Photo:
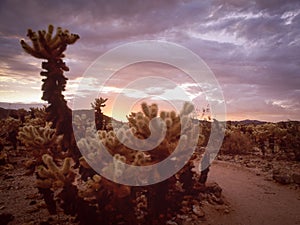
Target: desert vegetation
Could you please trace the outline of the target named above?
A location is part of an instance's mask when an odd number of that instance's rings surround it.
[[[5,172],[14,169],[12,157],[24,157],[22,165],[26,169],[25,176],[34,176],[35,183],[29,184],[36,188],[42,197],[49,214],[64,214],[69,216],[68,223],[81,224],[103,224],[107,225],[126,224],[176,224],[186,220],[195,221],[203,220],[204,216],[203,209],[205,201],[213,205],[224,205],[221,193],[221,188],[216,184],[207,183],[208,168],[200,172],[198,166],[207,156],[206,148],[212,127],[222,122],[215,121],[195,121],[191,115],[194,109],[192,104],[185,103],[180,113],[173,111],[160,111],[158,105],[142,103],[140,112],[129,114],[127,122],[112,129],[112,118],[105,117],[101,109],[109,99],[96,98],[91,110],[95,117],[95,122],[85,113],[70,110],[63,95],[67,79],[62,72],[70,70],[63,61],[64,53],[68,45],[74,44],[80,37],[58,27],[54,36],[53,33],[54,27],[50,25],[47,31],[34,32],[28,29],[28,36],[33,45],[21,41],[23,49],[32,56],[43,59],[41,75],[45,77],[42,87],[43,95],[42,99],[49,103],[45,108],[33,108],[29,111],[20,110],[0,120],[1,131],[0,138],[1,150],[0,154],[1,176],[5,176]],[[272,160],[296,162],[300,162],[300,123],[295,121],[275,123],[250,123],[227,122],[224,140],[219,153],[219,157],[254,156]],[[131,172],[125,165],[142,166],[152,165],[165,159],[174,152],[176,158],[186,157],[188,150],[194,153],[184,160],[185,164],[182,169],[174,160],[174,167],[179,168],[177,173],[158,183],[149,184],[145,181],[147,174],[142,170],[138,173]],[[142,147],[147,148],[147,143],[141,142],[152,135],[158,135],[164,129],[165,135],[160,144],[150,151],[137,151]],[[97,165],[110,179],[98,174],[90,165]],[[103,145],[113,158],[110,162],[102,152]],[[134,185],[125,184],[128,177],[123,174],[132,174]],[[166,176],[158,169],[153,179]],[[299,182],[297,175],[291,175],[290,182]],[[141,141],[132,143],[132,135]],[[195,149],[190,149],[189,143],[195,143]],[[281,171],[274,171],[275,178]],[[99,161],[104,165],[98,165]]]

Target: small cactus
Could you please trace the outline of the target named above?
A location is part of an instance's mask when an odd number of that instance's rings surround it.
[[[94,103],[91,103],[92,108],[95,110],[95,117],[96,129],[99,130],[105,130],[105,127],[103,113],[101,109],[102,108],[106,106],[104,103],[109,99],[105,98],[107,99],[103,99],[102,97],[95,99]]]

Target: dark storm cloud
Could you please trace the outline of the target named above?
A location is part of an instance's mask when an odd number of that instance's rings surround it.
[[[173,10],[176,10],[177,1],[89,1],[85,2],[81,1],[1,1],[0,6],[0,19],[5,22],[0,23],[2,53],[0,59],[13,58],[17,55],[23,53],[18,42],[23,37],[25,37],[27,28],[32,28],[33,30],[46,29],[49,23],[58,26],[67,27],[71,32],[80,34],[81,38],[77,45],[77,51],[72,49],[68,50],[68,55],[73,53],[81,64],[86,67],[99,55],[123,42],[141,38],[146,35],[151,36],[169,27],[170,15],[174,15]]]

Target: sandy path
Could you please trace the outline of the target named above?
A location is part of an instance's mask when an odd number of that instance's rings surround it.
[[[265,180],[263,176],[256,176],[254,172],[248,170],[232,164],[224,162],[217,161],[212,164],[209,181],[215,181],[223,188],[223,193],[232,206],[233,211],[229,214],[214,218],[211,218],[213,224],[232,225],[284,225],[291,225],[300,224],[300,190],[294,190],[287,186],[277,184],[271,181]]]

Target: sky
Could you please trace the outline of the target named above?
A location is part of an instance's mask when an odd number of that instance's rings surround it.
[[[41,60],[34,58],[23,51],[19,43],[21,39],[26,39],[27,28],[35,30],[46,29],[50,23],[80,35],[80,39],[73,45],[68,46],[65,60],[70,69],[65,75],[68,79],[67,89],[64,93],[70,107],[74,106],[73,101],[85,73],[101,55],[121,45],[141,40],[154,40],[174,43],[190,50],[202,59],[215,77],[223,93],[227,120],[255,119],[269,121],[300,120],[300,0],[216,0],[206,1],[194,0],[140,1],[136,0],[96,1],[73,1],[1,0],[0,8],[0,102],[46,103],[41,100]],[[137,108],[141,101],[158,102],[161,108],[167,108],[182,100],[181,92],[195,103],[199,110],[210,105],[200,86],[183,71],[171,65],[155,62],[134,63],[121,69],[112,76],[99,91],[99,82],[88,80],[86,89],[77,105],[78,108],[89,108],[94,98],[101,96],[108,99],[104,112],[111,115],[114,109],[120,114],[129,114],[113,101],[118,96],[122,96],[132,103],[129,110]]]

